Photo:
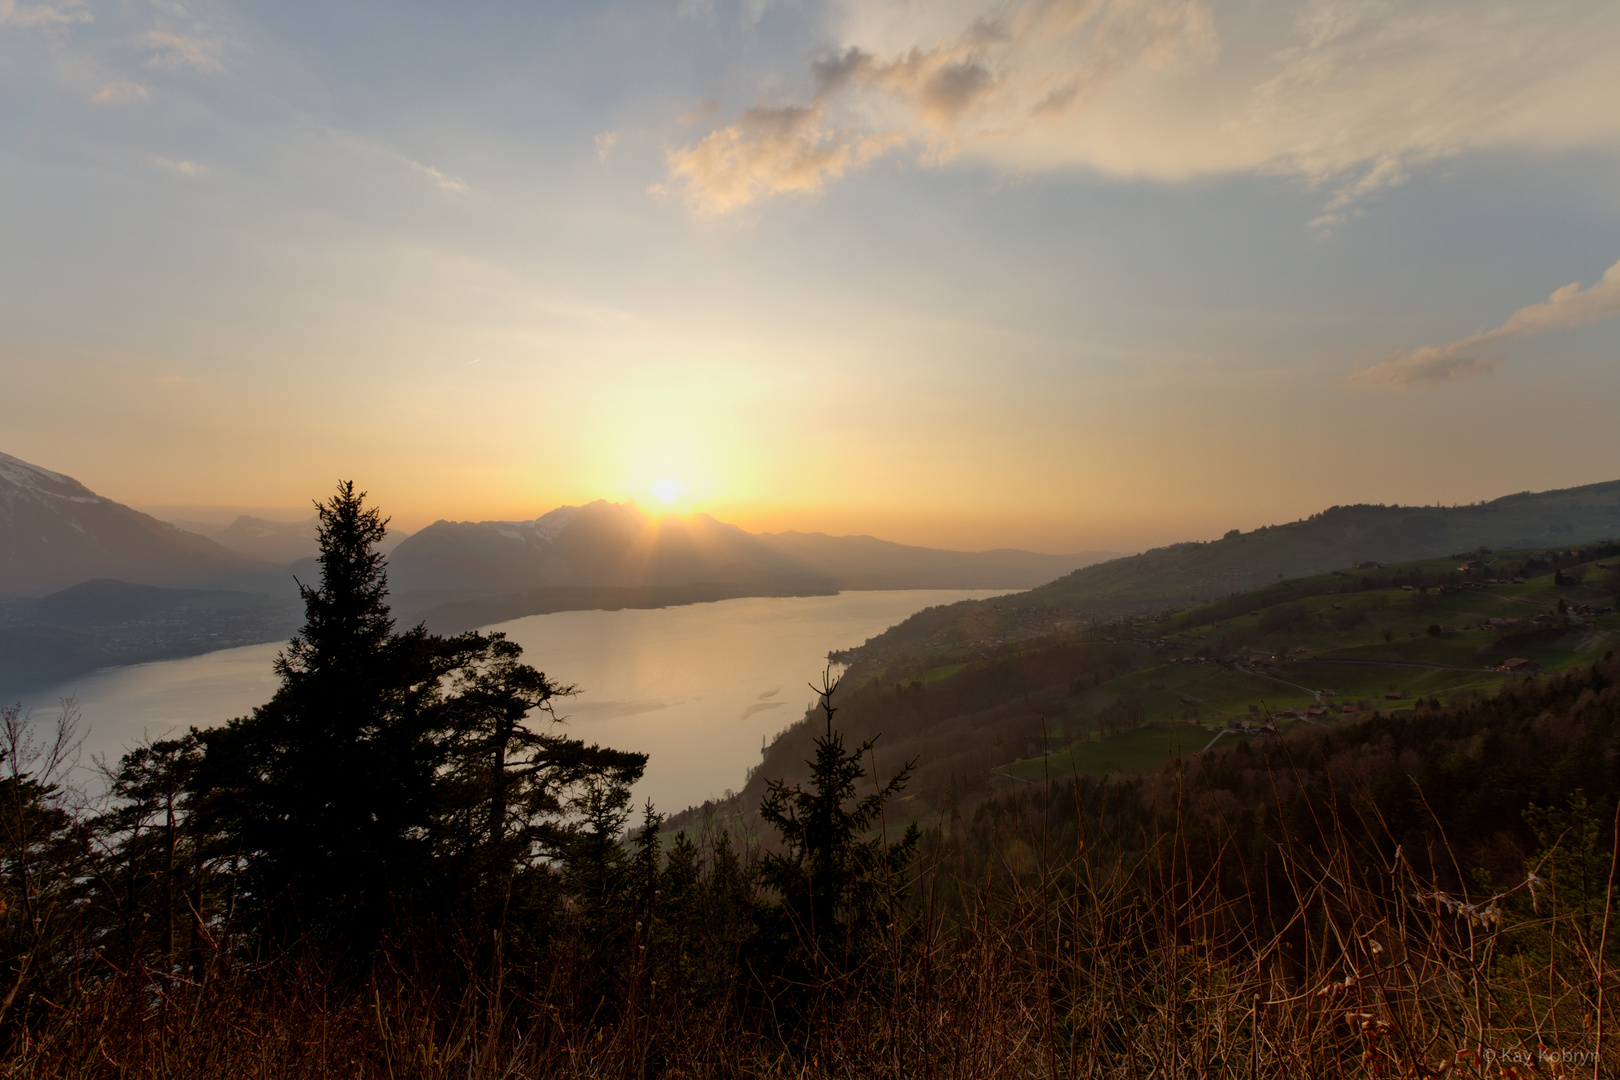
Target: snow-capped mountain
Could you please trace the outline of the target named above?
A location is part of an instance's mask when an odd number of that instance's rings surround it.
[[[94,578],[112,578],[149,585],[193,585],[214,583],[238,574],[264,569],[266,564],[98,495],[70,477],[0,453],[0,596],[37,596]]]

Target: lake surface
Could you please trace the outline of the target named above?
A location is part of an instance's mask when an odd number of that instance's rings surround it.
[[[531,616],[493,626],[524,647],[526,661],[581,692],[560,707],[570,733],[588,742],[650,754],[646,775],[636,792],[637,802],[650,797],[661,811],[674,812],[743,785],[748,769],[759,762],[762,743],[802,717],[815,698],[808,685],[820,677],[828,651],[855,646],[924,607],[1003,594],[1004,590],[852,591],[829,597],[749,598],[652,610],[580,611]],[[105,670],[30,696],[25,702],[37,720],[51,718],[61,697],[74,697],[86,729],[85,760],[98,753],[112,760],[143,739],[162,738],[191,726],[214,726],[267,701],[279,685],[270,667],[281,643],[229,649],[190,658]]]

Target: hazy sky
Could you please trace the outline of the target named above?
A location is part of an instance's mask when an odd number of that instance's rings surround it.
[[[128,503],[293,506],[352,476],[410,528],[437,518],[533,517],[565,501],[654,497],[659,481],[680,486],[679,505],[754,527],[857,531],[942,546],[1123,549],[1291,519],[1337,502],[1457,502],[1620,478],[1620,5],[1589,0],[869,1],[778,0],[492,4],[0,1],[0,447]]]

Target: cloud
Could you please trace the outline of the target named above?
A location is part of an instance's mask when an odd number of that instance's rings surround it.
[[[1469,151],[1598,149],[1620,155],[1620,84],[1620,6],[1573,0],[1494,4],[1485,17],[1475,0],[1005,0],[916,5],[902,0],[833,0],[844,4],[831,37],[839,45],[809,63],[804,95],[758,102],[753,108],[804,109],[814,115],[819,147],[834,149],[880,134],[887,149],[910,148],[924,167],[967,158],[1010,172],[1074,170],[1165,180],[1244,172],[1288,175],[1326,194],[1315,225],[1325,229],[1349,220],[1373,197],[1435,161]],[[741,121],[721,124],[704,140],[671,155],[671,178],[682,182],[692,205],[736,207],[780,193],[811,190],[857,167],[853,159],[815,173],[816,186],[806,189],[804,169],[777,170],[784,144],[770,127]],[[678,171],[715,136],[739,168],[758,161],[758,173]],[[720,193],[702,187],[712,175],[724,188]]]
[[[892,136],[870,133],[864,135],[825,128],[821,106],[772,108],[757,106],[745,112],[736,123],[713,132],[692,147],[670,152],[669,165],[672,178],[683,183],[689,200],[698,212],[708,215],[723,213],[747,204],[767,194],[819,192],[828,178],[835,178],[883,153],[895,142]]]
[[[141,36],[140,43],[150,50],[148,66],[161,69],[174,70],[189,66],[203,70],[217,70],[222,66],[216,55],[219,47],[217,42],[199,37],[183,35],[155,29]]]
[[[198,176],[202,171],[201,167],[195,162],[187,160],[180,160],[161,157],[152,157],[152,162],[161,169],[184,176]]]
[[[470,189],[467,184],[460,179],[446,175],[436,168],[413,160],[409,163],[413,170],[426,177],[440,189],[458,194],[466,194]]]
[[[1199,0],[1016,0],[994,14],[975,18],[948,40],[912,46],[885,58],[854,44],[810,64],[816,92],[808,105],[753,106],[741,119],[670,155],[671,178],[683,182],[689,201],[703,213],[723,212],[778,193],[820,191],[824,183],[908,143],[938,161],[977,143],[994,141],[1070,108],[1130,66],[1170,60],[1182,46],[1195,47],[1202,38],[1205,9]],[[1052,53],[1062,53],[1064,62],[1053,63]]]
[[[1488,352],[1496,343],[1545,331],[1596,322],[1620,314],[1620,261],[1606,271],[1600,281],[1583,290],[1579,281],[1556,290],[1546,302],[1521,308],[1500,326],[1447,345],[1424,347],[1410,353],[1397,353],[1342,380],[1343,386],[1403,389],[1434,386],[1492,371],[1499,361]]]
[[[606,131],[596,135],[594,139],[599,161],[605,163],[610,153],[620,140],[618,132]]]
[[[64,0],[24,5],[12,0],[0,0],[0,27],[9,26],[24,28],[58,28],[75,23],[91,22],[93,17],[80,0]]]
[[[136,100],[145,100],[148,96],[147,88],[137,83],[129,82],[118,82],[105,85],[91,97],[94,102],[106,104],[126,102]]]

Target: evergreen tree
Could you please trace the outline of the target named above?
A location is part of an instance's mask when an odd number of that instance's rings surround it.
[[[387,921],[393,901],[425,878],[441,744],[436,725],[442,718],[441,680],[458,662],[456,651],[421,627],[396,635],[388,606],[384,559],[375,547],[386,534],[386,521],[347,480],[327,503],[318,504],[321,586],[300,585],[306,615],[304,627],[275,662],[282,684],[272,700],[249,716],[203,733],[206,753],[198,778],[207,811],[227,842],[249,862],[250,898],[272,924],[289,931],[340,920],[363,941],[374,936]]]
[[[534,924],[562,865],[587,908],[603,911],[620,882],[618,841],[631,791],[647,756],[588,745],[555,732],[554,703],[574,691],[521,661],[522,648],[499,634],[430,635],[423,626],[397,633],[388,606],[385,561],[376,549],[387,523],[347,481],[320,505],[321,585],[300,585],[306,613],[304,626],[275,663],[282,685],[269,703],[222,727],[199,733],[205,751],[192,781],[191,809],[217,849],[244,861],[248,913],[255,926],[282,937],[319,927],[365,949],[406,909],[422,916],[520,915]]]
[[[809,788],[772,780],[761,807],[761,817],[778,831],[784,849],[763,859],[762,881],[780,896],[783,927],[811,976],[844,973],[864,954],[886,886],[913,860],[920,834],[914,823],[908,826],[900,842],[891,844],[885,835],[868,836],[881,822],[884,805],[903,790],[915,763],[907,763],[885,786],[859,798],[856,785],[866,774],[861,760],[871,753],[875,739],[846,752],[842,735],[831,726],[836,710],[831,702],[838,685],[825,674],[818,694],[826,725],[825,733],[816,739]]]
[[[540,900],[535,891],[553,866],[565,867],[571,888],[593,912],[619,887],[619,838],[626,820],[631,786],[640,779],[648,756],[589,745],[559,733],[555,703],[576,692],[520,661],[522,648],[499,634],[472,634],[449,640],[443,648],[458,661],[442,711],[441,729],[450,753],[440,776],[436,841],[437,871],[467,910],[512,912]]]

